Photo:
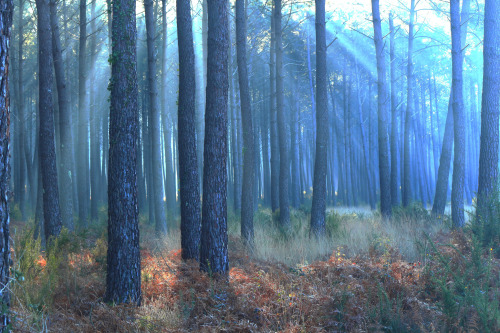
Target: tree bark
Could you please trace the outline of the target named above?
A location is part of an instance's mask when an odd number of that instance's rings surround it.
[[[136,2],[132,0],[113,0],[113,6],[111,72],[110,126],[109,133],[110,140],[108,176],[108,241],[106,291],[104,299],[108,302],[141,304],[141,264],[140,260],[137,193],[137,176],[136,169],[138,134],[138,96],[136,63]]]
[[[228,256],[227,247],[228,243],[227,226],[227,114],[228,88],[228,57],[229,47],[228,0],[210,0],[207,5],[208,10],[207,77],[205,125],[203,185],[202,226],[200,261],[200,267],[203,271],[228,276]]]
[[[242,203],[241,216],[241,236],[247,246],[253,248],[254,229],[253,225],[254,199],[254,194],[252,190],[254,186],[255,173],[254,168],[254,139],[251,104],[248,77],[248,73],[246,55],[246,40],[247,36],[246,29],[246,15],[245,0],[236,0],[236,41],[238,72],[241,106],[242,127],[243,135],[243,175],[241,205]]]
[[[178,115],[178,137],[180,192],[181,220],[181,239],[182,257],[185,260],[191,259],[200,260],[200,232],[201,228],[200,201],[200,192],[197,157],[196,137],[195,94],[196,90],[194,53],[190,2],[186,0],[176,0],[179,59],[179,92]]]
[[[497,193],[498,181],[499,128],[500,94],[500,53],[497,51],[500,44],[500,22],[497,17],[500,17],[500,2],[492,0],[486,0],[485,4],[484,33],[484,61],[483,88],[481,110],[481,132],[480,147],[477,210],[477,216],[488,221],[488,205]]]
[[[316,30],[316,147],[313,188],[313,193],[311,215],[311,232],[317,237],[325,236],[326,230],[326,181],[329,128],[327,94],[326,41],[325,18],[325,0],[315,0],[316,12],[315,24]]]
[[[463,227],[465,223],[464,204],[464,189],[465,167],[465,119],[463,99],[463,57],[460,34],[461,34],[460,9],[460,0],[451,0],[450,5],[452,44],[452,77],[453,105],[454,131],[454,155],[452,185],[452,223],[454,228],[458,228]]]
[[[383,41],[379,8],[379,0],[372,0],[374,35],[377,57],[378,89],[378,133],[379,155],[380,192],[381,208],[382,217],[390,218],[392,210],[391,207],[390,168],[389,145],[389,140],[387,124],[388,124],[389,98],[387,91],[385,57]]]
[[[10,280],[9,272],[11,257],[9,226],[10,171],[10,154],[9,150],[10,138],[10,116],[9,93],[8,75],[9,69],[9,54],[11,30],[13,18],[13,10],[14,6],[12,0],[0,0],[0,25],[2,28],[0,31],[0,138],[0,239],[0,247],[1,251],[0,260],[0,283],[2,287],[2,292],[0,292],[0,299],[3,311],[0,316],[0,331],[7,331],[10,324],[9,312],[8,309],[10,305],[10,295],[8,285]]]
[[[57,237],[61,230],[62,225],[59,202],[59,196],[56,160],[54,130],[54,120],[53,115],[54,109],[52,97],[53,78],[52,43],[52,38],[50,26],[50,15],[49,0],[36,0],[38,24],[39,62],[39,114],[40,120],[39,143],[43,189],[43,201],[44,215],[45,235],[48,243],[51,237]]]

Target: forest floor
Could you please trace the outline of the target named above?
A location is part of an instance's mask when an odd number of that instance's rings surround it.
[[[250,256],[240,242],[238,220],[234,215],[229,217],[229,281],[224,281],[200,272],[196,263],[183,263],[180,258],[180,234],[172,231],[163,241],[155,238],[154,228],[141,218],[142,288],[142,305],[138,307],[106,304],[102,300],[105,291],[106,245],[105,217],[85,231],[74,234],[63,232],[54,251],[43,252],[39,241],[33,241],[32,223],[13,222],[11,226],[13,243],[12,296],[13,331],[18,332],[365,332],[444,332],[449,330],[475,332],[499,331],[500,325],[500,260],[494,256],[494,249],[480,246],[470,232],[451,232],[447,216],[433,220],[425,210],[414,207],[410,210],[396,209],[392,222],[383,222],[378,215],[363,209],[337,209],[329,212],[327,224],[329,236],[319,242],[308,237],[308,213],[298,210],[292,212],[292,232],[285,236],[279,230],[269,209],[260,209],[255,216],[255,250]]]

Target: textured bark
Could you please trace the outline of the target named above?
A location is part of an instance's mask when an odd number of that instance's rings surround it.
[[[53,78],[52,43],[52,38],[50,26],[50,15],[49,0],[36,0],[38,24],[39,62],[39,116],[40,120],[39,143],[39,147],[43,188],[43,203],[45,234],[47,241],[52,237],[56,237],[59,235],[62,225],[59,202],[59,197],[55,147],[54,128],[54,109],[52,97]]]
[[[409,205],[411,200],[411,184],[410,165],[411,161],[410,150],[410,125],[412,120],[413,94],[413,53],[414,31],[414,22],[415,0],[411,0],[409,31],[408,53],[407,74],[407,102],[405,115],[404,132],[404,163],[402,195],[402,202],[405,207]]]
[[[156,75],[156,52],[154,44],[155,32],[155,23],[153,15],[153,0],[144,0],[147,40],[148,68],[148,84],[150,101],[149,106],[149,113],[150,115],[148,124],[151,131],[151,142],[152,140],[151,152],[152,184],[150,184],[153,188],[153,195],[149,200],[154,200],[155,216],[155,230],[159,233],[167,233],[167,228],[165,210],[165,204],[163,200],[162,154],[161,149],[161,115],[158,94]]]
[[[196,91],[194,61],[194,53],[192,27],[190,3],[188,0],[177,0],[176,4],[177,16],[177,25],[179,56],[179,91],[178,114],[178,137],[180,192],[181,220],[181,240],[182,256],[183,260],[192,259],[198,260],[200,255],[200,231],[201,227],[200,202],[200,192],[196,145],[195,95]]]
[[[8,309],[10,305],[10,295],[8,285],[9,281],[10,253],[9,222],[10,224],[9,211],[10,187],[10,154],[9,150],[10,138],[10,120],[9,87],[8,79],[9,69],[9,59],[8,55],[10,46],[10,40],[13,17],[13,9],[14,5],[12,0],[0,0],[0,103],[0,248],[1,252],[0,259],[0,300],[2,309],[5,309],[0,316],[0,332],[8,331],[10,326],[10,321]]]
[[[396,206],[399,204],[398,195],[398,131],[397,116],[396,75],[395,43],[395,34],[393,22],[393,16],[391,11],[389,18],[390,30],[390,63],[391,95],[391,137],[390,141],[391,161],[391,202],[392,206]]]
[[[286,118],[283,103],[284,96],[283,87],[283,56],[282,33],[282,0],[274,0],[275,6],[275,10],[274,14],[275,18],[275,34],[276,56],[276,103],[278,127],[279,147],[280,154],[279,190],[280,222],[281,228],[288,229],[291,227],[290,222],[289,199],[289,163],[287,141],[287,137]]]
[[[110,139],[108,177],[108,240],[107,269],[105,301],[119,303],[128,303],[141,304],[141,277],[139,240],[137,193],[137,177],[136,168],[138,133],[138,95],[136,65],[136,4],[134,0],[113,0],[112,49],[110,121],[109,135]]]
[[[87,91],[86,87],[87,75],[86,49],[87,33],[86,0],[80,0],[80,27],[78,73],[78,150],[77,174],[78,180],[79,226],[83,228],[87,228],[88,220],[90,194],[89,177],[89,146],[88,137],[89,115],[89,108]]]
[[[314,171],[313,192],[311,215],[311,232],[317,237],[324,236],[326,231],[326,223],[325,219],[326,211],[326,181],[329,128],[327,93],[326,42],[325,17],[325,0],[315,0],[316,12],[315,24],[316,32],[316,151]]]
[[[379,0],[372,0],[373,19],[374,29],[374,37],[377,56],[378,90],[378,133],[379,155],[380,192],[381,208],[382,217],[389,218],[392,212],[391,205],[390,170],[389,143],[388,127],[387,129],[389,110],[389,98],[387,89],[385,57],[379,8]]]
[[[500,42],[500,2],[492,0],[486,0],[485,4],[484,61],[483,88],[481,111],[481,132],[479,166],[479,177],[477,209],[478,216],[488,219],[488,213],[487,209],[489,201],[493,198],[498,187],[498,163],[499,141],[499,122],[500,100],[500,54],[499,50]]]
[[[450,4],[452,47],[452,80],[453,102],[454,134],[454,155],[452,185],[452,223],[454,228],[463,227],[465,223],[464,206],[464,188],[465,166],[465,117],[463,99],[463,52],[461,48],[460,30],[460,0],[451,0]]]
[[[60,149],[61,155],[59,159],[60,163],[60,180],[61,202],[61,214],[63,225],[70,230],[74,229],[73,218],[73,205],[72,194],[73,188],[71,169],[72,171],[72,138],[71,111],[69,103],[68,89],[67,89],[61,44],[59,27],[57,13],[56,0],[50,0],[50,20],[52,32],[52,53],[54,64],[58,100],[59,110],[60,143],[61,141]]]
[[[254,139],[251,104],[248,77],[248,73],[246,55],[246,15],[245,0],[236,0],[236,41],[237,55],[238,73],[240,93],[243,140],[243,175],[241,205],[241,236],[248,247],[253,248],[254,230],[253,222],[254,202],[255,197],[252,190],[255,178],[254,163],[255,154],[254,153]]]
[[[228,256],[227,247],[228,243],[227,226],[227,113],[228,87],[228,55],[229,49],[228,0],[209,0],[207,6],[208,10],[207,81],[206,97],[203,186],[202,225],[200,261],[200,267],[203,271],[227,276],[228,272]]]

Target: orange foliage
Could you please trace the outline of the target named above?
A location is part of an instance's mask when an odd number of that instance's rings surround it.
[[[41,254],[36,262],[37,264],[43,268],[47,265],[47,262],[45,258],[44,258]]]

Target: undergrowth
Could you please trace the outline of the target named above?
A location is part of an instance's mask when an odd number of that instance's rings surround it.
[[[415,206],[406,209],[398,208],[392,221],[382,221],[379,215],[362,210],[330,210],[327,215],[327,236],[319,241],[309,239],[309,215],[303,210],[291,211],[292,230],[286,237],[276,225],[276,217],[267,209],[261,209],[255,213],[255,236],[256,252],[248,254],[239,237],[238,215],[230,214],[228,219],[230,268],[229,281],[218,280],[200,271],[196,262],[182,263],[179,231],[173,231],[161,241],[155,235],[154,228],[145,217],[141,218],[141,255],[143,303],[139,308],[125,305],[111,306],[101,301],[104,294],[107,244],[104,216],[87,230],[73,234],[66,231],[45,251],[33,236],[32,228],[27,226],[15,234],[12,277],[16,280],[11,286],[13,297],[14,330],[18,332],[208,332],[220,331],[241,332],[308,332],[361,331],[394,332],[460,331],[495,332],[499,327],[499,261],[470,229],[463,232],[449,232],[443,219],[437,220]]]

